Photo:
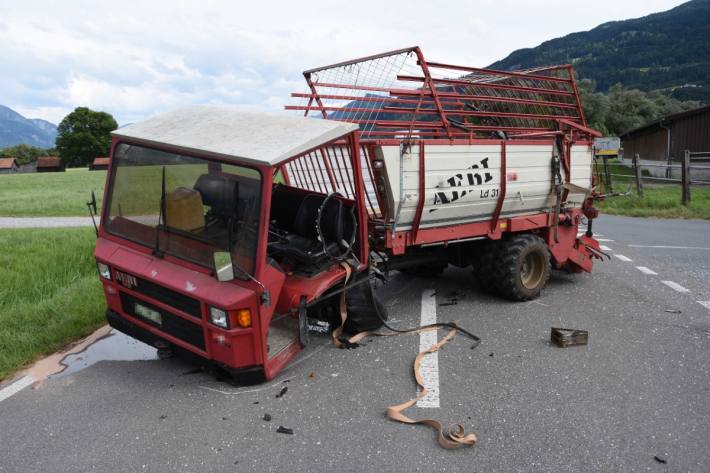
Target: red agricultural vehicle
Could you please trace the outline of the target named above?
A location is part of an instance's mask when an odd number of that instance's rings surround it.
[[[255,113],[222,107],[196,106],[164,114],[113,132],[109,173],[95,254],[108,305],[107,318],[112,327],[159,348],[188,355],[243,380],[272,379],[308,342],[308,320],[320,319],[340,326],[341,297],[347,305],[346,333],[375,329],[386,319],[386,311],[372,290],[373,279],[393,269],[416,275],[437,275],[449,265],[472,267],[479,287],[515,301],[537,297],[554,267],[572,272],[589,271],[600,250],[592,235],[592,137],[599,135],[586,125],[571,65],[507,72],[427,62],[416,47],[305,71],[307,92],[293,94],[302,104],[285,107],[313,117]],[[587,218],[587,234],[578,236],[579,225]]]

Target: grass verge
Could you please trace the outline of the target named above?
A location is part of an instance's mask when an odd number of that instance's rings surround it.
[[[681,185],[651,185],[644,183],[644,198],[639,197],[636,193],[635,184],[631,187],[631,193],[627,196],[611,197],[595,204],[602,213],[636,217],[676,218],[699,219],[710,220],[710,187],[691,186],[691,203],[686,206],[681,204]],[[628,190],[629,186],[628,182],[614,181],[614,190],[624,192]]]
[[[44,355],[55,352],[72,341],[87,335],[104,323],[104,296],[97,276],[92,252],[95,240],[93,229],[83,228],[73,229],[0,229],[0,280],[2,284],[0,288],[0,381],[18,369]]]
[[[85,169],[71,169],[63,173],[35,173],[0,175],[0,216],[25,217],[58,216],[88,216],[86,204],[90,193],[94,189],[99,205],[102,198],[104,185],[106,177],[106,171],[89,171]]]

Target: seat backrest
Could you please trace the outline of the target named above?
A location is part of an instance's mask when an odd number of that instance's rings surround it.
[[[303,200],[296,215],[294,226],[294,232],[305,237],[317,240],[316,221],[318,217],[318,211],[323,203],[325,197],[321,195],[308,195]],[[326,204],[321,219],[321,226],[323,235],[327,242],[340,242],[343,237],[343,219],[344,215],[342,202],[336,198],[330,198]]]
[[[230,216],[237,211],[239,194],[238,195],[239,186],[238,182],[234,179],[218,174],[201,174],[197,180],[193,188],[201,194],[203,204],[211,208],[212,212],[221,216]]]

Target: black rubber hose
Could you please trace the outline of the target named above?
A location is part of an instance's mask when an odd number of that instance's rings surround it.
[[[376,303],[375,302],[374,307],[375,313],[380,320],[387,329],[393,332],[400,333],[409,333],[428,328],[448,328],[458,331],[475,342],[470,349],[476,348],[480,344],[481,340],[479,337],[465,329],[458,326],[452,322],[445,322],[423,325],[417,327],[405,329],[397,329],[389,325],[382,316]],[[373,287],[370,283],[369,288],[371,292],[374,300],[375,295]]]

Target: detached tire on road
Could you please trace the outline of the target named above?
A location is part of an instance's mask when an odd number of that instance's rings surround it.
[[[524,234],[515,236],[501,243],[501,247],[497,253],[497,261],[493,269],[496,286],[498,294],[510,300],[519,301],[529,300],[538,297],[549,278],[551,269],[550,255],[547,245],[540,237],[530,234]]]
[[[345,295],[347,307],[347,317],[344,327],[344,331],[353,334],[364,331],[375,330],[379,328],[383,325],[382,319],[387,320],[388,316],[386,307],[376,295],[374,289],[374,282],[372,280],[358,285],[347,291]]]

